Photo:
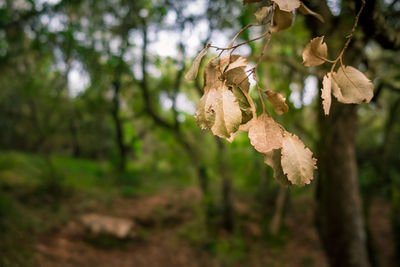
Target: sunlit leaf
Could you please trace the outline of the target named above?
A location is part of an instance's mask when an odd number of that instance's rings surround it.
[[[314,169],[316,169],[316,159],[312,158],[312,153],[309,149],[305,147],[302,141],[295,135],[285,132],[282,142],[282,157],[281,162],[283,171],[287,176],[288,180],[293,184],[301,186],[305,185],[310,183],[313,178]]]
[[[346,103],[352,103],[356,104],[363,103],[369,103],[373,96],[373,85],[371,81],[361,72],[353,67],[349,66],[341,66],[337,73],[333,73],[333,78],[332,87],[333,93],[339,102]]]
[[[207,91],[200,100],[196,115],[197,123],[204,129],[210,129],[213,133],[215,135],[220,137],[229,139],[233,133],[237,131],[242,120],[241,112],[238,101],[232,92],[223,83],[218,87],[214,87]]]
[[[332,80],[331,73],[329,73],[323,77],[323,87],[321,93],[321,98],[323,99],[322,103],[325,115],[328,115],[330,110],[331,102],[331,96]]]
[[[274,149],[278,149],[282,147],[282,130],[279,124],[276,123],[273,119],[269,117],[265,114],[263,114],[256,119],[250,126],[248,135],[251,143],[257,151],[262,153],[266,153]]]
[[[282,11],[292,12],[295,9],[299,7],[301,3],[300,2],[299,0],[273,0],[279,7]]]

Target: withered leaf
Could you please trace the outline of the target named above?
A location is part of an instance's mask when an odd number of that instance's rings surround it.
[[[290,12],[299,7],[300,5],[300,1],[298,0],[273,0],[279,7],[282,11],[285,11]]]
[[[272,10],[272,7],[270,6],[262,6],[264,7],[260,7],[254,14],[258,23],[260,24],[264,24],[267,23],[269,15]]]
[[[369,103],[373,96],[373,85],[371,81],[361,72],[353,67],[349,66],[341,66],[337,73],[333,73],[333,78],[332,87],[333,93],[339,102],[346,103],[352,103],[356,104],[363,103]]]
[[[329,73],[323,77],[323,87],[321,90],[321,98],[323,99],[322,103],[325,115],[329,115],[330,108],[331,104],[331,96],[332,80],[331,73]]]
[[[250,126],[248,135],[251,143],[257,151],[262,153],[266,153],[274,149],[278,149],[282,147],[282,130],[279,124],[276,123],[273,119],[269,117],[264,113],[255,120],[253,122]]]
[[[237,68],[242,68],[243,70],[246,68],[248,63],[247,58],[239,55],[231,55],[230,59],[230,63],[229,64],[225,70],[225,72],[229,72],[227,71]]]
[[[308,8],[305,4],[301,2],[301,4],[299,8],[298,7],[299,12],[303,13],[302,14],[314,16],[315,17],[323,23],[324,23],[324,21],[323,17],[319,14],[315,12]]]
[[[247,92],[249,91],[250,85],[248,78],[248,77],[243,69],[239,67],[225,72],[223,76],[228,86],[234,86],[234,85],[239,87]]]
[[[204,73],[204,93],[205,93],[209,90],[214,87],[214,88],[219,87],[222,83],[223,82],[219,79],[222,74],[219,67],[220,63],[220,59],[217,57],[213,59],[205,66]]]
[[[312,158],[312,153],[309,149],[305,147],[302,141],[295,135],[285,132],[282,142],[282,157],[281,162],[283,171],[287,176],[289,181],[293,184],[300,186],[310,183],[313,178],[313,173],[316,168],[316,159]]]
[[[293,12],[289,12],[281,10],[280,10],[279,6],[276,6],[274,11],[273,18],[272,27],[270,28],[271,32],[278,32],[286,29],[290,27],[292,24],[294,17],[294,16]]]
[[[234,85],[231,88],[234,95],[236,97],[239,104],[240,109],[242,113],[242,120],[241,124],[244,124],[251,120],[253,116],[251,108],[249,103],[246,97],[240,88]]]
[[[185,75],[185,79],[190,80],[192,80],[196,79],[198,72],[198,71],[202,58],[206,55],[211,44],[209,44],[211,43],[207,44],[205,48],[202,49],[193,62],[191,67],[187,73]]]
[[[274,107],[276,114],[280,115],[284,113],[288,112],[288,106],[285,102],[286,100],[282,95],[271,90],[266,90],[265,92],[267,96],[267,99],[271,102]]]
[[[316,66],[324,63],[325,61],[326,60],[322,59],[327,57],[327,47],[326,43],[323,43],[323,40],[324,36],[320,37],[317,37],[311,40],[306,46],[304,50],[302,55],[303,59],[303,64],[306,66]]]
[[[201,128],[210,129],[214,135],[224,138],[229,139],[233,133],[237,131],[242,120],[241,112],[238,101],[232,92],[228,88],[225,84],[220,84],[220,87],[214,87],[207,91],[200,100],[196,115],[196,119]]]
[[[268,165],[273,168],[274,173],[274,177],[282,186],[287,187],[291,185],[291,183],[288,179],[286,174],[284,174],[281,163],[281,149],[275,149],[271,151],[266,153],[265,154],[264,159],[264,163]]]

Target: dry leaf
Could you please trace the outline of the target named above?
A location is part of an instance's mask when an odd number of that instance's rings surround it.
[[[193,62],[191,67],[187,73],[185,75],[185,79],[189,80],[193,80],[196,79],[198,72],[198,71],[202,58],[206,55],[211,44],[212,43],[208,43],[205,48],[202,49]]]
[[[274,149],[278,149],[282,147],[282,130],[279,124],[276,123],[273,119],[269,117],[265,114],[263,114],[253,121],[250,127],[248,135],[251,143],[257,151],[262,153],[266,153]]]
[[[264,163],[268,165],[273,168],[274,173],[274,177],[282,186],[287,187],[291,185],[291,183],[288,179],[286,175],[284,174],[281,163],[281,149],[275,149],[271,151],[266,153],[265,154],[264,159]]]
[[[362,103],[369,103],[373,96],[373,85],[369,79],[361,72],[353,67],[349,66],[341,66],[337,73],[333,73],[333,77],[332,88],[334,96],[338,99],[339,102],[350,104],[351,103],[357,104]]]
[[[244,124],[251,120],[253,116],[251,108],[249,103],[246,97],[240,88],[236,86],[232,86],[231,89],[239,104],[240,109],[242,113],[242,119],[241,123]]]
[[[282,11],[285,11],[290,12],[299,7],[301,3],[300,2],[299,0],[273,0],[279,7]]]
[[[274,11],[273,18],[272,27],[270,28],[271,32],[278,32],[286,29],[290,27],[292,24],[294,17],[294,16],[293,12],[289,12],[283,11],[279,9],[279,6],[276,6]]]
[[[259,24],[264,24],[268,22],[268,17],[270,17],[269,15],[272,9],[272,7],[270,6],[264,6],[260,8],[254,13],[254,14]]]
[[[222,82],[219,78],[222,74],[220,70],[220,59],[217,57],[212,60],[205,66],[204,73],[204,94],[212,88],[215,88],[221,86]]]
[[[311,40],[306,46],[304,50],[302,55],[303,59],[303,64],[306,66],[316,66],[324,63],[325,61],[326,60],[322,59],[327,57],[327,47],[326,43],[323,43],[323,40],[324,36],[320,37],[317,37]]]
[[[231,55],[230,59],[230,63],[229,64],[225,70],[224,72],[228,72],[230,70],[237,68],[241,68],[244,70],[247,66],[248,63],[247,58],[239,55]]]
[[[321,90],[321,98],[323,99],[322,103],[325,115],[329,115],[330,108],[331,104],[331,96],[332,80],[331,73],[329,73],[323,77],[323,87]]]
[[[301,4],[299,8],[298,7],[299,12],[301,12],[303,14],[307,15],[311,15],[315,17],[323,23],[324,23],[324,21],[323,17],[319,14],[315,12],[308,8],[305,4],[301,2]]]
[[[302,141],[295,135],[285,132],[282,142],[282,157],[281,162],[283,171],[287,176],[289,181],[293,184],[301,186],[305,185],[310,183],[313,178],[313,173],[316,168],[316,159],[312,158],[312,153],[309,149],[305,147]]]
[[[237,86],[241,88],[245,91],[248,92],[250,87],[250,83],[249,82],[248,77],[245,72],[242,68],[236,68],[231,70],[230,69],[227,73],[226,71],[223,76],[225,81],[228,86]]]
[[[238,101],[232,92],[223,84],[216,88],[212,88],[206,93],[203,96],[200,100],[196,115],[196,119],[201,128],[210,129],[214,135],[224,138],[229,139],[233,133],[237,131],[242,120],[241,112]]]
[[[282,95],[271,90],[266,90],[265,92],[267,96],[267,99],[271,102],[274,107],[275,112],[279,115],[288,112],[288,106],[285,102],[286,100]]]

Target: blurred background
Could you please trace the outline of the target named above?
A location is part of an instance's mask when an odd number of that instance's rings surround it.
[[[307,68],[302,65],[301,52],[311,38],[324,35],[329,48],[329,59],[336,58],[350,32],[361,1],[303,1],[325,18],[325,24],[310,16],[296,14],[292,27],[273,36],[268,52],[257,72],[262,87],[280,92],[286,97],[290,112],[276,117],[271,106],[266,107],[279,122],[302,139],[318,160],[318,170],[312,183],[304,187],[283,188],[274,180],[272,169],[263,163],[263,157],[252,148],[246,134],[239,134],[232,144],[200,129],[193,118],[202,92],[202,66],[197,81],[188,82],[183,77],[197,53],[209,42],[225,48],[233,36],[247,23],[255,23],[254,12],[269,0],[243,6],[240,0],[0,0],[0,266],[349,266],[400,266],[400,0],[369,0],[360,18],[359,26],[344,58],[344,63],[362,70],[375,84],[375,95],[370,104],[354,105],[333,104],[330,117],[322,115],[319,93],[323,76],[331,66]],[[263,46],[261,41],[239,47],[235,53],[247,56],[253,67]],[[256,27],[242,33],[241,42],[262,34],[263,27]],[[218,53],[212,49],[202,65]],[[256,89],[250,93],[258,101]]]

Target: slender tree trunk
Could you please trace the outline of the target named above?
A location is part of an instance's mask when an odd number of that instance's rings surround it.
[[[276,235],[279,231],[282,223],[284,211],[285,201],[286,203],[288,189],[287,189],[282,186],[280,186],[275,205],[275,212],[272,219],[270,227],[270,232],[272,235]]]
[[[355,144],[357,117],[357,107],[353,105],[342,105],[333,100],[330,116],[324,116],[320,107],[320,117],[319,121],[320,133],[320,140],[318,150],[318,166],[319,172],[317,192],[317,223],[320,236],[331,266],[336,267],[362,267],[369,266],[367,251],[366,237],[362,206],[357,177],[357,168],[355,148]]]
[[[116,133],[116,140],[119,153],[119,157],[118,168],[120,171],[124,171],[126,167],[126,148],[124,144],[124,137],[122,123],[119,116],[120,108],[119,94],[121,85],[120,83],[120,79],[119,74],[116,74],[116,79],[114,80],[112,84],[113,88],[113,97],[112,102],[113,104],[111,114],[112,112],[112,117],[114,122]]]
[[[216,142],[218,147],[218,160],[220,177],[222,178],[222,185],[221,189],[222,199],[222,209],[223,217],[222,224],[224,229],[229,232],[232,232],[234,225],[234,211],[232,195],[232,180],[230,171],[227,165],[226,155],[225,154],[224,145],[221,140],[217,137],[215,137]]]

